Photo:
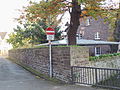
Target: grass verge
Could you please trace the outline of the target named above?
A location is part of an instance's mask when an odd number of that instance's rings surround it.
[[[51,81],[51,82],[59,84],[66,84],[66,83],[55,78],[51,78],[48,76],[39,72],[32,68],[28,66],[17,61],[9,58],[5,58],[13,62],[14,63],[15,63],[20,66],[34,75],[36,75],[36,77],[39,77],[45,80]]]

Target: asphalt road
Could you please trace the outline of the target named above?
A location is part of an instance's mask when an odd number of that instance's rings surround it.
[[[61,85],[53,83],[37,77],[38,76],[32,75],[32,74],[21,67],[15,64],[8,60],[1,57],[0,58],[0,90],[102,90],[104,89],[99,89],[88,87],[81,86],[75,85]]]

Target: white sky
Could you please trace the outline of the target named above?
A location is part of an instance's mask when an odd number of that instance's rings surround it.
[[[0,3],[0,32],[4,32],[2,31],[6,32],[10,32],[14,29],[12,28],[17,26],[16,25],[17,22],[14,21],[14,18],[18,17],[19,13],[17,10],[23,8],[21,7],[27,5],[27,0],[2,0]]]
[[[28,4],[28,0],[2,0],[0,3],[0,32],[4,32],[2,31],[6,32],[10,32],[14,29],[12,28],[15,28],[17,24],[18,23],[14,21],[14,17],[15,18],[19,16],[19,12],[16,10],[21,9],[22,9],[22,7],[27,5]],[[117,0],[112,0],[115,1],[119,1]],[[67,17],[63,18],[66,19],[66,18]],[[68,20],[68,17],[67,18]]]

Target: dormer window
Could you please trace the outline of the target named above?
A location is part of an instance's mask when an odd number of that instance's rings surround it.
[[[82,32],[80,35],[79,33],[79,37],[81,40],[83,36]]]
[[[82,36],[84,35],[80,34],[75,35],[77,36],[77,39],[82,39],[84,37]]]
[[[95,39],[100,39],[100,33],[98,32],[96,33],[95,34]]]
[[[77,39],[82,39],[83,35],[84,34],[79,34],[81,33],[77,34],[76,33]]]
[[[84,35],[84,31],[80,31],[77,35],[78,39],[82,39]]]
[[[89,26],[90,24],[90,18],[87,18],[86,21],[86,26]]]
[[[80,38],[82,39],[84,35],[84,31],[82,31],[84,30],[80,31]]]

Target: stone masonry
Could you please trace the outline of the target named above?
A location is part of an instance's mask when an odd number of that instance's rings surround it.
[[[58,79],[67,83],[71,83],[72,78],[71,77],[71,66],[78,66],[89,67],[106,68],[115,68],[120,69],[120,58],[119,56],[115,56],[111,58],[105,58],[101,60],[95,61],[89,61],[89,49],[87,47],[83,47],[82,46],[78,47],[52,47],[52,61],[53,73],[53,77],[57,78]],[[9,58],[14,59],[12,60],[17,60],[19,62],[32,68],[39,72],[49,76],[49,51],[48,47],[42,47],[40,48],[34,48],[22,49],[10,50],[9,53]],[[83,77],[80,79],[86,79],[88,78],[88,74],[80,76]],[[105,75],[102,75],[106,73],[101,73],[101,71],[99,72],[101,75],[103,79]],[[77,71],[76,74],[79,75],[77,74],[81,75],[81,68],[80,71]],[[91,71],[87,72],[89,73]],[[93,78],[92,75],[91,78]],[[99,80],[101,80],[100,78]],[[86,81],[85,82],[86,84]],[[92,81],[91,82],[92,84]]]
[[[120,69],[120,56],[112,56],[114,57],[104,58],[96,61],[92,61],[88,64],[92,67],[105,68],[109,68]]]
[[[80,65],[85,66],[87,63],[88,65],[89,53],[89,49],[87,47],[83,47],[79,46],[81,47],[52,47],[52,61],[53,73],[53,77],[54,77],[67,83],[70,83],[71,81],[71,66],[82,66]],[[47,47],[43,47],[39,48],[32,48],[22,49],[10,50],[9,53],[9,58],[10,58],[28,66],[36,70],[41,73],[48,75],[49,75],[49,48]]]

